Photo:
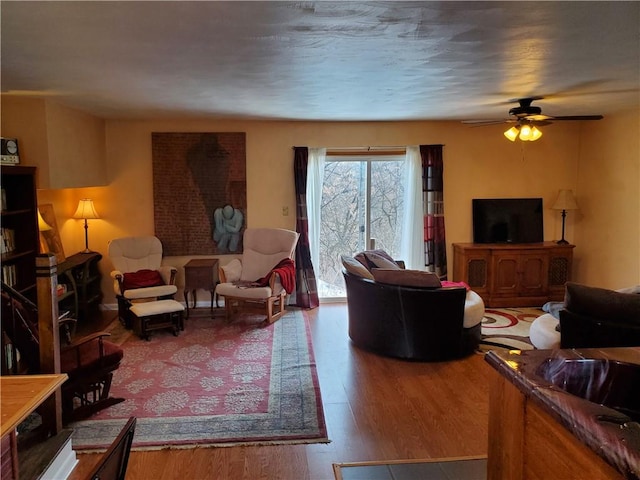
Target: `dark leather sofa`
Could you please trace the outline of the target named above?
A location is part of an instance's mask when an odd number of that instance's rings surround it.
[[[595,348],[640,346],[640,294],[634,293],[625,293],[568,282],[565,288],[565,298],[564,307],[559,313],[561,340],[561,348]]]
[[[463,357],[474,352],[478,346],[481,336],[481,324],[467,329],[463,328],[466,291],[463,287],[421,288],[385,284],[351,274],[343,270],[347,293],[349,324],[349,335],[354,345],[377,354],[405,359],[425,361],[444,361]]]

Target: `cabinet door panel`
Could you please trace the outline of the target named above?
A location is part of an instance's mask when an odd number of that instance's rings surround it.
[[[493,281],[493,292],[497,294],[508,293],[515,293],[518,285],[518,256],[511,254],[494,255],[494,263],[493,268],[494,272]]]
[[[519,291],[521,294],[528,295],[541,294],[546,292],[548,283],[548,275],[545,274],[548,270],[548,257],[543,253],[538,254],[522,255],[519,269],[521,274],[521,279]]]

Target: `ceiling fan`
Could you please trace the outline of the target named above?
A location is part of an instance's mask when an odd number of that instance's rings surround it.
[[[555,121],[580,120],[599,120],[604,117],[601,115],[582,115],[560,116],[550,116],[542,114],[542,108],[532,105],[533,101],[545,98],[541,96],[533,96],[513,99],[508,102],[518,102],[519,105],[510,109],[509,112],[510,118],[491,120],[463,120],[462,123],[480,126],[504,123],[514,123],[516,124],[504,133],[507,138],[513,142],[517,137],[524,141],[534,141],[542,137],[542,132],[536,127],[550,124]]]

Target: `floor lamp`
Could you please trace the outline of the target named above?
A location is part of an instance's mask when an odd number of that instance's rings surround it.
[[[557,241],[558,244],[568,244],[569,242],[564,238],[565,234],[565,224],[566,214],[567,210],[577,210],[578,208],[575,198],[574,198],[572,190],[564,189],[559,191],[558,196],[555,202],[551,208],[555,210],[562,210],[562,236],[561,240]]]
[[[84,219],[85,239],[85,250],[80,253],[93,253],[88,247],[88,219],[98,219],[100,218],[96,211],[91,199],[81,199],[79,202],[78,207],[73,217],[77,219]]]

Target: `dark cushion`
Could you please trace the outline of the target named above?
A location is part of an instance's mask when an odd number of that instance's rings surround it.
[[[565,292],[565,308],[572,312],[593,317],[614,320],[618,322],[627,322],[640,324],[640,295],[634,294],[622,293],[602,288],[588,286],[575,283],[567,282]]]
[[[372,273],[375,281],[381,283],[413,287],[430,288],[441,288],[441,282],[436,274],[429,272],[417,270],[391,269],[372,268]]]
[[[160,273],[156,270],[143,269],[136,272],[132,272],[124,273],[123,278],[123,290],[160,286],[165,284]]]

